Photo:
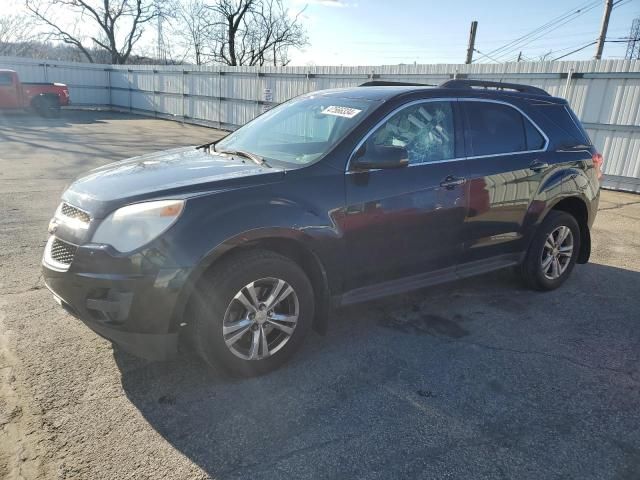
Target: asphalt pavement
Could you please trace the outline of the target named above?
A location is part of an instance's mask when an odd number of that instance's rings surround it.
[[[65,111],[61,119],[43,119],[28,115],[0,115],[0,479],[139,479],[398,479],[402,478],[639,479],[640,470],[640,196],[603,191],[593,235],[593,252],[590,264],[578,266],[564,287],[551,293],[529,292],[509,270],[339,310],[332,316],[328,335],[311,334],[301,351],[284,368],[260,378],[238,380],[209,370],[189,352],[167,363],[148,363],[119,351],[58,307],[41,281],[40,261],[49,223],[61,193],[76,175],[93,167],[138,154],[217,139],[222,132],[207,128],[116,113]]]

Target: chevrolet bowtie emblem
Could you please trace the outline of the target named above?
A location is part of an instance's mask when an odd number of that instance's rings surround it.
[[[49,222],[48,229],[48,233],[50,234],[54,234],[57,230],[59,225],[57,220],[58,219],[54,218]]]

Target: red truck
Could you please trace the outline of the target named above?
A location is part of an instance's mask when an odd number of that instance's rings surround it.
[[[64,84],[60,83],[31,83],[25,82],[21,83],[17,73],[12,70],[4,70],[0,69],[0,109],[32,109],[43,116],[52,117],[59,115],[61,106],[66,106],[70,104],[68,87]]]

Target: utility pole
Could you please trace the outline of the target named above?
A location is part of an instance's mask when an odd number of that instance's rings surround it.
[[[465,64],[471,64],[472,62],[473,54],[475,46],[475,40],[478,23],[477,21],[472,21],[469,36],[469,40],[466,58]]]
[[[594,59],[599,60],[601,59],[605,41],[611,12],[613,4],[613,0],[605,0],[605,8],[600,31],[600,35],[597,41],[596,50],[595,54]]]
[[[517,58],[517,62],[520,62],[522,58],[522,51],[520,51]]]

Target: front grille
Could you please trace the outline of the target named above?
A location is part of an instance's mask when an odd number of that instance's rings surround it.
[[[69,265],[72,261],[77,248],[76,246],[65,242],[55,238],[51,244],[51,248],[50,255],[53,260],[62,264]]]
[[[71,218],[76,219],[84,223],[90,223],[90,215],[84,211],[65,202],[62,202],[60,209],[60,213],[64,216]]]

